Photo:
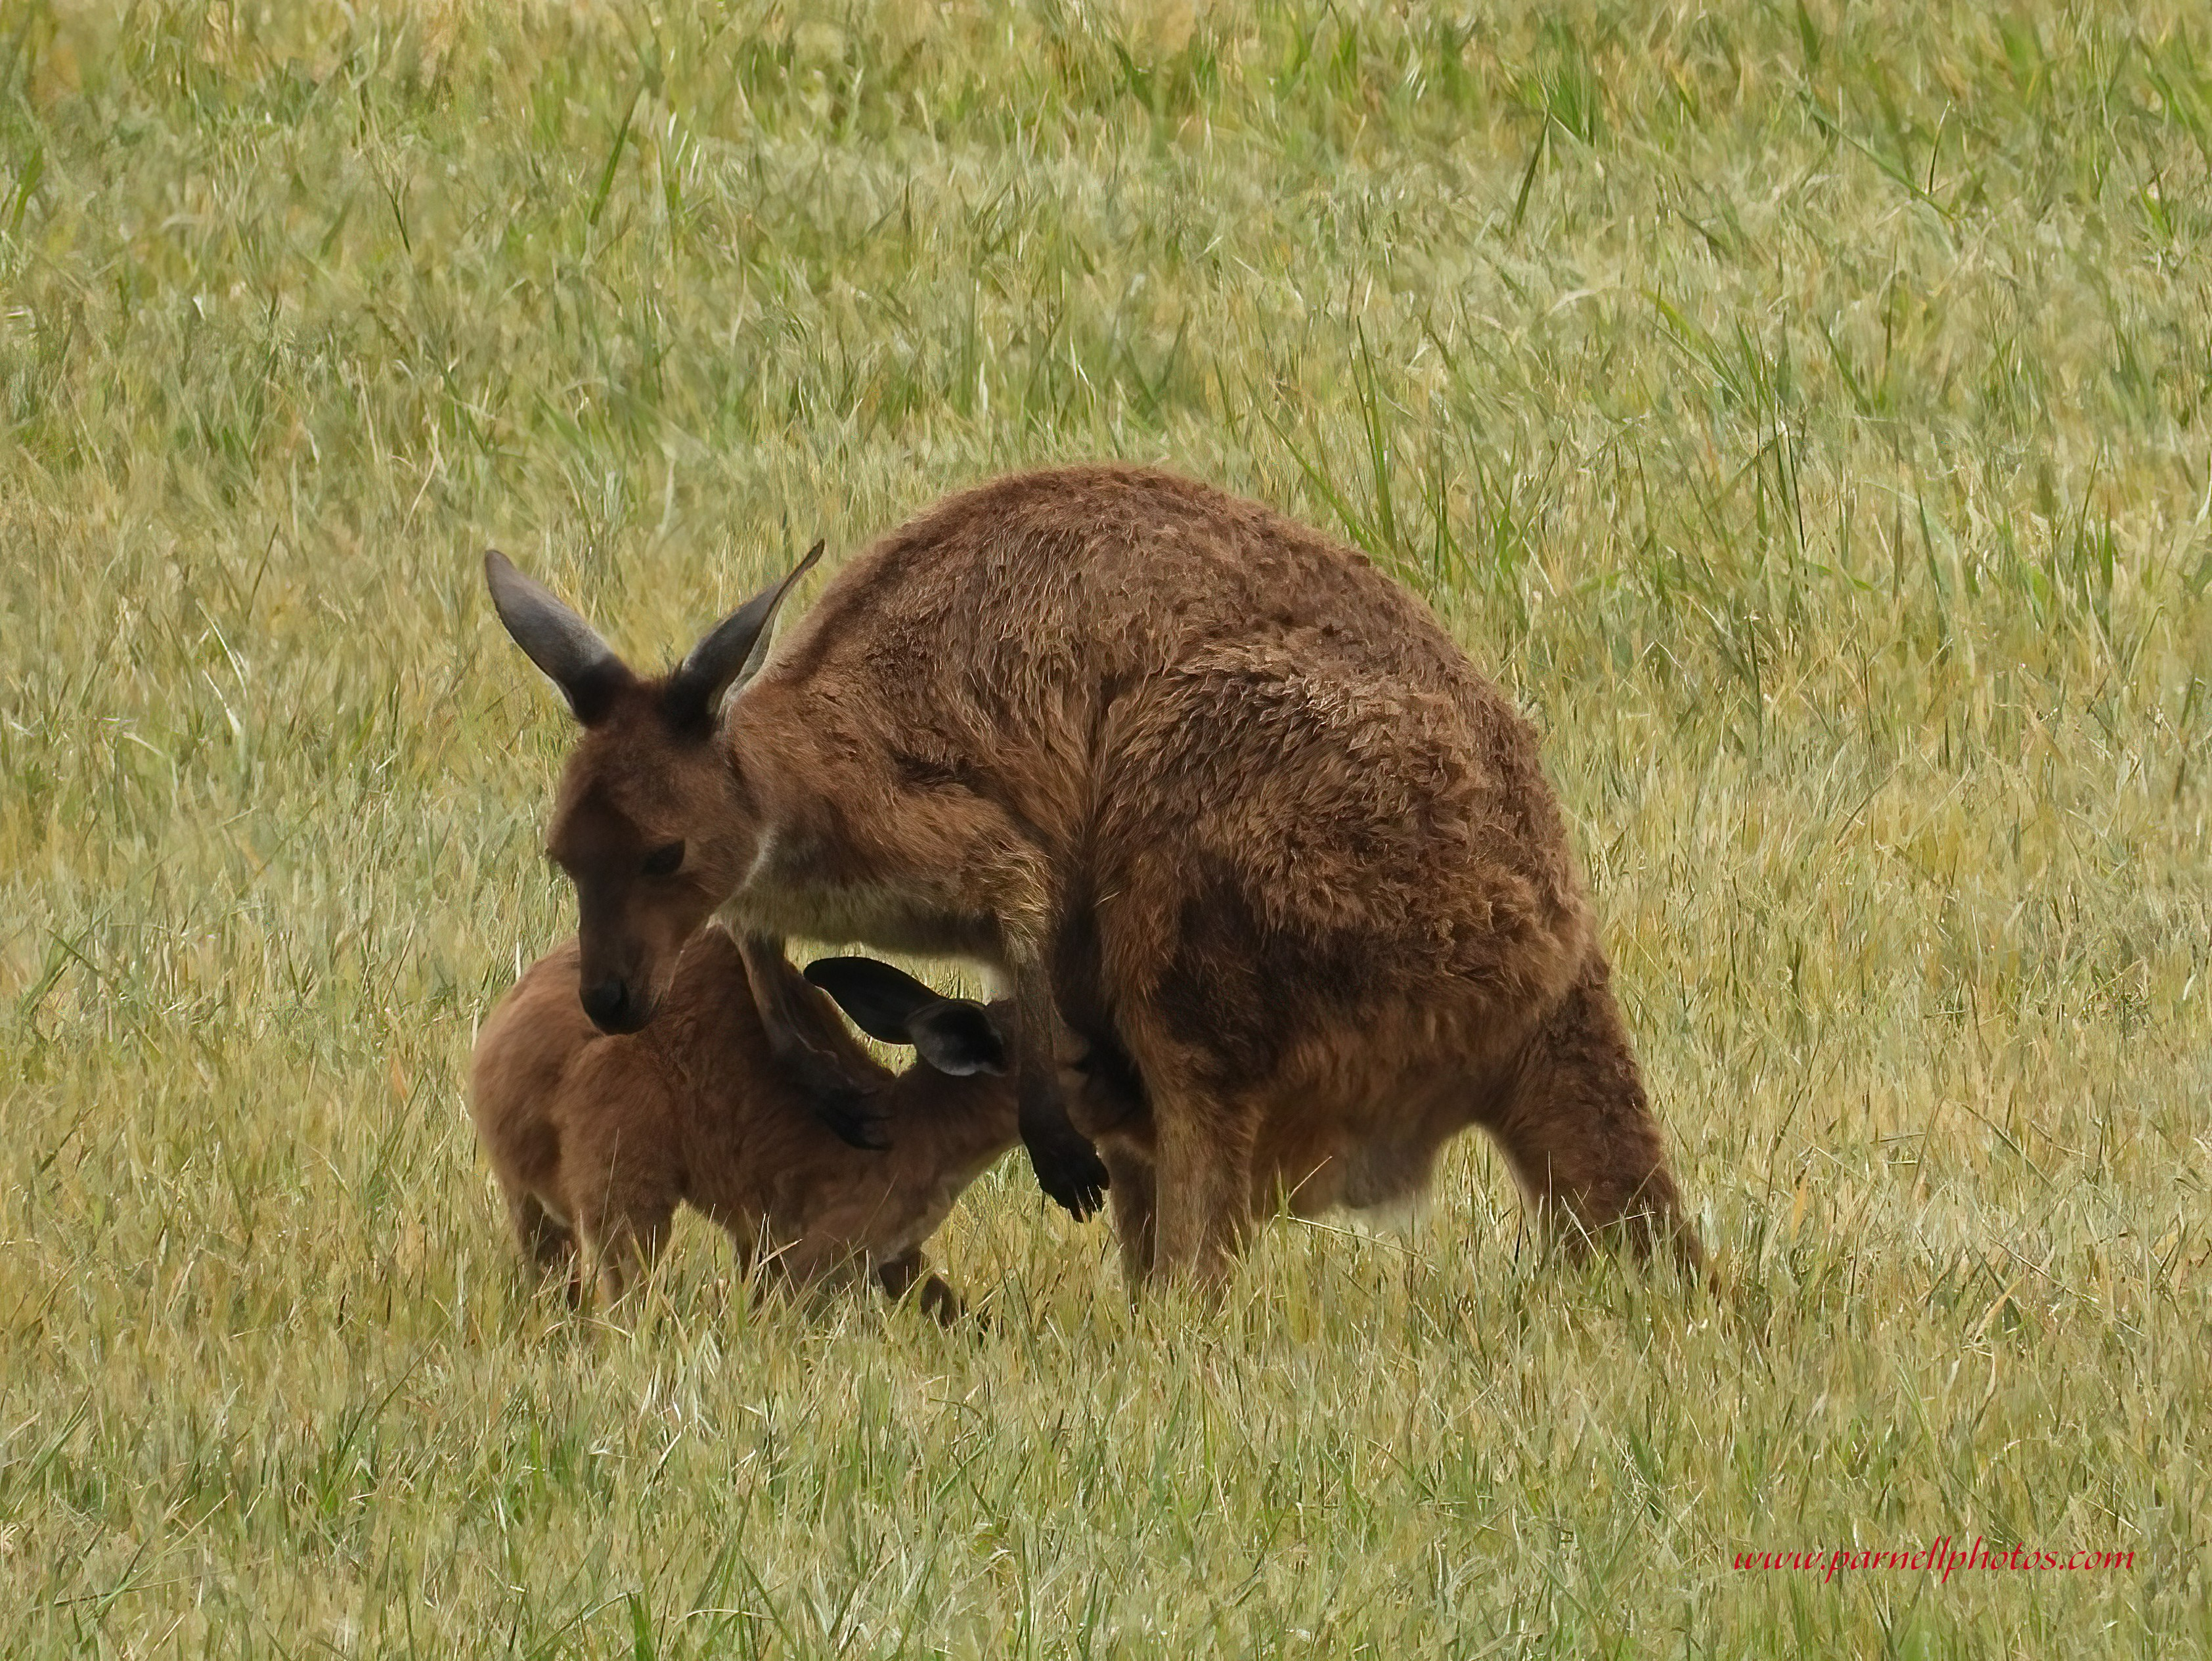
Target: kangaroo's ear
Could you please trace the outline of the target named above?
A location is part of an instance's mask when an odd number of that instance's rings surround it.
[[[760,593],[727,617],[698,642],[668,680],[663,707],[672,724],[680,729],[713,727],[724,694],[758,672],[772,636],[772,624],[779,606],[797,580],[817,563],[825,545],[819,540],[778,584]]]
[[[577,721],[588,727],[605,716],[618,692],[635,680],[631,672],[588,623],[543,586],[520,572],[497,550],[485,551],[485,575],[495,608],[510,635],[534,664],[560,688]]]
[[[923,983],[892,966],[868,958],[854,956],[818,959],[806,966],[804,977],[830,996],[861,1031],[882,1042],[914,1046],[921,1058],[939,1071],[959,1076],[980,1073],[1001,1074],[1006,1069],[1005,1038],[984,1007],[969,1001],[944,998]]]

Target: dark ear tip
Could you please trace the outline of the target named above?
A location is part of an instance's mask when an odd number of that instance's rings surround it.
[[[485,582],[495,604],[504,615],[510,600],[520,593],[526,593],[529,581],[499,549],[487,547],[483,552],[482,563]]]
[[[849,962],[849,958],[832,957],[814,959],[805,965],[800,971],[803,978],[821,989],[827,990],[838,978],[839,971],[836,965]]]

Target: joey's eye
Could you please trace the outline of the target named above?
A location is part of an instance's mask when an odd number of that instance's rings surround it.
[[[664,877],[674,874],[682,864],[685,850],[683,842],[674,842],[652,850],[642,860],[641,869],[647,877]]]

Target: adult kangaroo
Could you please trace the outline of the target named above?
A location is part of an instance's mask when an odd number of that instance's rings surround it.
[[[1133,1284],[1157,1273],[1218,1281],[1252,1222],[1280,1202],[1302,1214],[1393,1202],[1424,1189],[1443,1142],[1471,1124],[1494,1135],[1537,1213],[1571,1242],[1608,1232],[1698,1262],[1533,733],[1414,599],[1352,551],[1262,507],[1155,470],[1095,465],[1015,475],[944,501],[847,564],[764,663],[755,656],[780,589],[732,616],[664,681],[639,683],[575,615],[493,556],[492,589],[508,626],[586,723],[555,816],[551,848],[579,886],[589,1008],[594,932],[622,941],[622,991],[592,1013],[642,1021],[687,931],[718,906],[764,952],[790,934],[981,961],[1012,983],[1022,1132],[1045,1189],[1081,1215],[1109,1172],[1118,1235]],[[717,734],[701,715],[737,683]]]

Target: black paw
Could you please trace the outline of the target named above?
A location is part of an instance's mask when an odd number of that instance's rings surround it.
[[[856,1148],[878,1152],[890,1149],[887,1119],[876,1092],[840,1082],[819,1086],[811,1092],[815,1116],[842,1141]]]
[[[1109,1183],[1108,1170],[1091,1144],[1080,1136],[1073,1134],[1042,1146],[1032,1145],[1029,1149],[1036,1175],[1045,1195],[1079,1220],[1091,1217],[1103,1207]]]

